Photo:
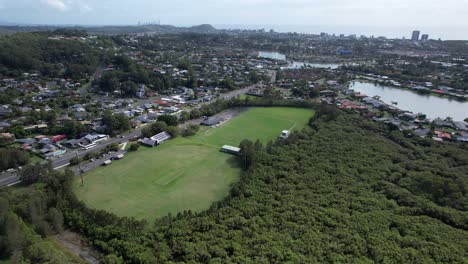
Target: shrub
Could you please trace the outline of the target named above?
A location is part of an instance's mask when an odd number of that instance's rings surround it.
[[[138,144],[132,144],[129,149],[129,151],[137,151],[139,149],[140,145]]]

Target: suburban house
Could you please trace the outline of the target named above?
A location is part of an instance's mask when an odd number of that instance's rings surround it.
[[[40,151],[41,155],[43,155],[46,159],[59,156],[64,154],[65,152],[66,154],[66,150],[61,148],[54,144],[48,144],[44,146],[43,147]]]
[[[337,93],[335,91],[329,90],[322,90],[324,91],[320,91],[320,95],[322,96],[335,97],[337,96]]]
[[[144,98],[146,94],[145,89],[145,85],[141,85],[138,90],[137,89],[136,96],[139,98]]]
[[[15,140],[15,135],[10,133],[0,133],[0,142],[11,142]]]
[[[11,125],[7,122],[1,122],[0,120],[0,130],[1,130],[11,127]]]
[[[108,135],[98,134],[89,134],[79,139],[72,139],[64,142],[64,146],[65,145],[69,147],[72,148],[84,147],[84,148],[93,146],[97,143],[108,139]]]
[[[86,112],[85,107],[81,104],[76,104],[72,106],[71,107],[74,112]]]
[[[5,116],[10,115],[8,114],[12,113],[12,111],[9,106],[5,105],[1,106],[0,107],[0,116],[3,116],[1,117]]]
[[[452,138],[451,134],[446,132],[440,131],[434,131],[434,135],[435,134],[437,138],[444,140],[451,140]]]
[[[147,117],[148,119],[155,120],[159,117],[157,116],[160,116],[160,114],[156,112],[148,112]]]
[[[428,128],[419,128],[415,130],[414,129],[414,133],[418,136],[422,138],[426,137],[430,131],[430,129]]]
[[[468,131],[468,124],[467,122],[459,121],[454,121],[453,123],[457,130],[466,131]]]
[[[66,139],[66,135],[56,135],[57,136],[53,136],[51,139],[52,141],[56,143],[61,141],[65,139]]]
[[[162,100],[155,100],[154,103],[155,104],[158,106],[167,106],[169,104],[168,101]]]
[[[46,124],[36,124],[38,125],[33,125],[22,128],[26,131],[35,130],[39,130],[47,128],[49,126]]]
[[[16,142],[17,142],[24,145],[24,144],[28,145],[32,145],[32,144],[36,143],[36,140],[32,138],[26,138],[22,139],[17,139]]]
[[[366,97],[361,100],[366,104],[371,105],[375,108],[380,108],[382,106],[382,102],[381,102],[378,100],[371,97]]]
[[[91,143],[96,143],[107,140],[109,137],[107,135],[99,134],[89,134],[83,137]]]

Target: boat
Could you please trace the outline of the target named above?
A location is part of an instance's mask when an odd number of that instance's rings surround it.
[[[394,101],[392,101],[391,104],[396,105],[398,105],[398,102]]]

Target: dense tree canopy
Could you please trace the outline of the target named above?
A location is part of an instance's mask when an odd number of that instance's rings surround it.
[[[0,228],[0,242],[0,256],[28,260],[37,263],[56,261],[64,256],[54,253],[50,246],[24,236],[25,229],[43,236],[62,230],[64,225],[86,236],[92,245],[105,254],[104,263],[165,263],[169,262],[198,263],[360,263],[388,262],[413,263],[462,263],[467,261],[468,235],[468,201],[467,196],[468,150],[466,145],[455,143],[440,144],[429,139],[409,138],[380,124],[323,106],[318,111],[318,117],[311,119],[311,126],[280,141],[268,143],[264,148],[260,142],[241,141],[242,154],[238,162],[246,162],[240,181],[233,186],[228,197],[202,213],[183,212],[156,220],[154,225],[128,218],[120,218],[104,211],[90,209],[77,199],[71,190],[70,175],[33,166],[28,173],[41,170],[33,192],[21,192],[12,196],[7,192],[0,192],[0,220],[5,228]],[[30,255],[30,245],[35,245],[36,254]]]
[[[95,48],[84,42],[64,39],[61,40],[49,38],[48,34],[44,33],[18,33],[11,36],[5,36],[0,38],[0,74],[18,76],[25,72],[39,72],[46,76],[72,78],[78,79],[90,76],[95,70],[103,58],[103,54]]]
[[[6,170],[12,168],[17,168],[18,166],[22,166],[28,164],[30,155],[26,152],[18,149],[0,149],[0,169],[1,171]]]
[[[106,127],[106,133],[112,135],[118,134],[118,133],[129,130],[131,127],[129,118],[123,114],[112,114],[109,110],[105,110],[103,114],[102,122]]]
[[[425,139],[407,139],[399,132],[389,130],[379,124],[362,120],[340,112],[331,120],[327,114],[313,120],[314,127],[292,135],[286,140],[270,144],[266,148],[245,140],[240,146],[254,152],[254,160],[224,201],[214,204],[210,210],[197,214],[186,212],[158,220],[150,230],[145,229],[145,223],[116,217],[102,211],[92,211],[74,199],[64,214],[73,229],[83,233],[90,238],[93,244],[111,258],[120,257],[127,263],[163,263],[169,261],[193,263],[286,263],[348,262],[365,263],[379,262],[424,263],[458,263],[466,261],[468,244],[467,183],[468,151],[464,145],[435,143]]]
[[[178,124],[178,118],[174,115],[162,115],[158,117],[158,121],[160,121],[164,122],[169,126],[177,126]]]
[[[111,71],[105,71],[100,79],[95,81],[99,86],[100,90],[108,92],[112,92],[119,89],[122,91],[123,95],[130,96],[134,96],[138,88],[138,84],[143,84],[148,85],[151,89],[159,91],[170,88],[171,86],[175,84],[173,78],[169,75],[164,75],[156,72],[150,71],[143,66],[126,56],[116,56],[109,59],[115,69]]]
[[[64,225],[64,220],[62,211],[58,207],[64,202],[64,190],[69,190],[71,185],[71,172],[62,173],[44,168],[39,168],[41,173],[39,178],[40,184],[25,188],[9,189],[0,189],[0,261],[9,256],[10,261],[6,263],[81,263],[80,261],[70,257],[54,244],[47,236],[63,231]]]

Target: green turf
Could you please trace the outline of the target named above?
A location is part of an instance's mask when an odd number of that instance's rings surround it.
[[[235,157],[218,151],[223,144],[238,145],[242,139],[247,138],[254,140],[258,138],[264,142],[277,138],[281,131],[292,127],[303,128],[313,113],[311,110],[288,108],[253,108],[217,128],[204,129],[197,135],[191,138],[178,138],[167,142],[155,148],[142,147],[136,152],[128,153],[123,160],[113,162],[110,166],[98,168],[85,175],[85,186],[79,186],[79,180],[76,181],[76,194],[90,207],[109,211],[121,216],[132,216],[137,218],[150,220],[170,213],[174,214],[186,210],[191,210],[195,212],[206,210],[215,201],[221,200],[228,194],[231,184],[238,180],[240,171]]]
[[[249,95],[243,94],[239,96],[239,99],[244,100],[247,98],[252,99],[250,100],[255,100],[259,98],[260,98],[260,97]]]
[[[42,158],[35,154],[31,154],[30,157],[30,164],[34,164],[38,162],[40,163],[44,162],[45,159]]]
[[[253,140],[260,139],[264,144],[270,140],[275,139],[280,135],[282,130],[288,130],[294,127],[294,129],[301,129],[306,126],[309,119],[313,114],[312,110],[296,108],[291,108],[275,107],[273,108],[255,108],[251,109],[246,113],[242,114],[217,128],[214,128],[195,136],[195,138],[206,143],[221,146],[227,144],[235,146],[239,145],[240,141],[247,138]]]

